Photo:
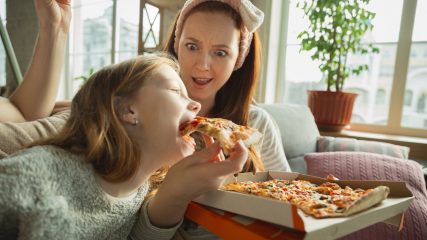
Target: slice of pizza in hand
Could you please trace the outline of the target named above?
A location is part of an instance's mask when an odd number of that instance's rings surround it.
[[[220,118],[209,118],[197,116],[196,118],[191,121],[185,123],[180,126],[180,131],[182,136],[188,136],[192,133],[196,131],[212,137],[217,140],[220,144],[224,153],[224,155],[229,156],[230,152],[233,150],[235,145],[238,140],[242,140],[246,147],[250,147],[250,146],[259,142],[262,136],[262,134],[256,129],[249,127],[236,124],[232,121]]]

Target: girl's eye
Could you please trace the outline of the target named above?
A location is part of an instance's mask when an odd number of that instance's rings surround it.
[[[224,57],[228,55],[226,51],[220,50],[218,51],[216,51],[215,54],[220,57]]]
[[[188,47],[186,48],[192,51],[197,50],[197,48],[196,44],[192,43],[188,43],[184,46]]]
[[[178,94],[179,95],[181,95],[181,90],[179,89],[172,89],[170,90]]]

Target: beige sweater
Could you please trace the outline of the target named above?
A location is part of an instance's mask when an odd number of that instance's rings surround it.
[[[45,138],[49,137],[55,134],[62,128],[70,114],[69,110],[57,113],[52,116],[33,121],[20,123],[0,123],[0,159],[6,157],[11,154],[19,150],[33,142]]]
[[[143,200],[149,189],[148,181],[139,189],[136,195],[126,199],[117,199],[107,195],[99,186],[95,180],[91,165],[84,162],[84,157],[57,147],[49,146],[39,146],[20,151],[0,161],[0,239],[130,239],[171,239],[179,225],[169,229],[160,229],[150,224],[146,210],[146,205],[142,206]]]

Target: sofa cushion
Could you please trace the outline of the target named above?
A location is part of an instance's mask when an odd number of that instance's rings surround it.
[[[287,160],[292,171],[292,172],[296,172],[304,174],[308,173],[307,172],[306,164],[304,160],[304,156],[298,156]]]
[[[396,226],[389,225],[384,223],[378,223],[344,237],[344,239],[427,239],[427,198],[426,185],[420,165],[414,161],[401,159],[373,153],[353,152],[327,152],[323,153],[313,153],[305,155],[304,159],[306,160],[308,174],[321,177],[331,174],[340,179],[347,180],[355,179],[370,180],[379,180],[402,181],[406,182],[408,189],[411,191],[415,198],[405,213],[405,221],[403,230],[399,232]]]
[[[320,135],[314,120],[314,118],[309,108],[305,105],[287,104],[260,104],[260,106],[266,110],[274,119],[278,125],[284,147],[285,154],[288,160],[297,157],[302,156],[306,153],[315,152],[317,139]],[[294,170],[291,165],[291,169]]]
[[[49,137],[58,132],[62,127],[65,123],[69,116],[70,110],[58,112],[51,116],[33,121],[18,123],[0,123],[0,159],[6,157],[11,154],[19,150],[33,142],[45,138]]]
[[[387,143],[375,141],[358,140],[353,138],[331,137],[325,137],[323,136],[318,138],[317,145],[317,152],[324,152],[345,151],[368,152],[388,155],[388,156],[406,159],[408,159],[409,151],[409,147]]]

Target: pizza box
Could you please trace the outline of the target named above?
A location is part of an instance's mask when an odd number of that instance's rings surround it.
[[[414,197],[411,192],[407,189],[405,182],[379,181],[360,181],[356,180],[342,181],[332,181],[343,187],[348,186],[355,188],[359,187],[364,189],[371,188],[381,185],[390,187],[390,193],[388,197],[379,204],[366,210],[347,217],[317,219],[307,215],[295,206],[291,204],[272,199],[234,192],[219,190],[212,191],[200,196],[193,201],[207,206],[255,219],[271,223],[304,233],[304,239],[318,239],[320,235],[324,239],[335,239],[346,235],[350,233],[379,222],[384,222],[403,227],[403,213],[408,207]],[[272,179],[281,179],[292,180],[296,179],[307,180],[316,184],[320,184],[328,180],[298,173],[288,172],[268,171],[270,172],[259,172],[255,174],[249,173],[241,173],[236,176],[231,176],[226,179],[223,184],[250,180],[255,181],[264,181]]]

